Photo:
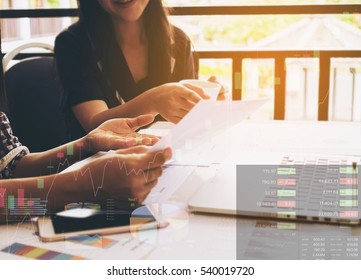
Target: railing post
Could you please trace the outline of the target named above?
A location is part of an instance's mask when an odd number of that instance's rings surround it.
[[[332,102],[332,115],[331,120],[335,120],[336,116],[335,114],[336,108],[336,95],[337,79],[337,67],[335,66],[333,70],[333,84],[332,89],[333,87]]]
[[[233,83],[232,94],[232,100],[241,100],[242,98],[242,65],[243,61],[242,58],[238,58],[234,57],[232,59],[232,71]]]
[[[351,67],[350,70],[350,72],[352,76],[352,93],[351,110],[351,121],[354,121],[355,102],[355,89],[356,69],[355,67]]]
[[[303,115],[304,119],[307,119],[307,103],[308,97],[307,99],[308,79],[308,68],[306,67],[303,68],[304,74],[304,110]]]
[[[327,121],[328,119],[329,105],[329,99],[330,77],[330,56],[323,52],[320,52],[319,59],[319,90],[318,113],[318,120],[321,121]]]
[[[275,62],[275,90],[274,111],[274,119],[277,120],[284,120],[285,116],[285,109],[286,87],[286,72],[285,57],[276,57]]]

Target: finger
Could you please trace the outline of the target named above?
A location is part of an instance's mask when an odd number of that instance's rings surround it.
[[[154,152],[150,152],[143,156],[141,164],[141,169],[143,169],[146,173],[148,169],[152,169],[154,168],[161,167],[166,161],[163,151],[152,151]]]
[[[161,138],[162,137],[155,137],[151,139],[152,141],[153,142],[149,145],[153,145],[157,143]]]
[[[146,153],[150,150],[149,149],[147,146],[139,145],[140,146],[136,146],[123,149],[119,150],[117,150],[116,154],[139,154]]]
[[[219,94],[224,94],[229,91],[227,89],[223,84],[219,83],[221,86],[221,88]]]
[[[210,99],[210,96],[207,95],[203,89],[197,86],[191,84],[185,83],[186,84],[182,84],[194,92],[198,94],[198,96],[204,99]],[[198,98],[198,101],[194,101],[194,103],[196,103],[200,100]]]
[[[181,91],[179,95],[180,97],[185,99],[189,101],[194,103],[198,103],[201,99],[201,97],[194,91],[190,89],[184,84],[185,85],[182,85],[184,90]]]
[[[170,160],[172,157],[172,149],[169,147],[168,147],[164,149],[164,154],[166,161]]]
[[[144,187],[145,191],[145,197],[149,194],[152,189],[157,185],[158,181],[158,179],[154,179],[156,180],[150,181],[147,183],[146,183]]]
[[[222,100],[220,101],[226,100],[226,96],[225,93],[221,93],[217,96],[217,100]]]
[[[151,189],[155,187],[157,185],[158,181],[158,179],[154,179],[156,180],[150,181],[149,182],[145,184],[145,187],[147,191],[147,195],[151,190]]]
[[[168,117],[163,116],[166,120],[174,124],[176,124],[183,118],[173,115],[171,116],[166,116]]]
[[[168,120],[171,122],[175,124],[179,123],[180,122],[182,118],[177,116],[173,116]]]
[[[157,185],[158,181],[159,180],[156,180],[149,182],[144,186],[144,190],[141,195],[138,196],[138,199],[140,205],[145,199],[153,188]]]
[[[173,115],[168,116],[167,120],[174,123],[174,121],[178,122],[190,111],[185,109],[184,109],[180,107],[178,107],[177,110],[173,111],[172,114]],[[179,104],[178,106],[180,106]]]
[[[159,141],[159,137],[157,136],[147,134],[131,133],[133,134],[129,134],[129,136],[116,139],[112,141],[111,145],[112,149],[116,149],[125,148],[137,145],[145,145],[149,146]]]
[[[179,122],[181,120],[188,114],[189,110],[185,110],[181,108],[179,108],[178,112],[177,110],[177,115],[174,116],[177,122]]]
[[[170,148],[166,148],[166,149],[158,151],[155,151],[149,152],[146,154],[144,156],[142,160],[142,166],[141,168],[145,170],[147,169],[151,169],[155,168],[160,167],[168,160],[171,158],[172,154],[171,150]]]
[[[130,197],[136,198],[137,201],[141,203],[146,197],[154,186],[156,185],[158,181],[158,177],[153,180],[146,181],[144,177],[144,174],[141,175],[142,178],[139,178],[133,182],[133,186],[136,186],[130,189]]]
[[[157,168],[150,169],[147,174],[145,183],[148,183],[157,179],[162,175],[162,171],[163,172],[161,167],[157,167]]]
[[[188,100],[183,99],[180,103],[179,105],[179,109],[180,109],[184,111],[188,112],[194,107],[196,103],[191,102]],[[178,113],[174,115],[181,116],[185,116],[183,115],[185,114],[181,115]]]
[[[135,138],[133,137],[127,137],[125,141],[125,144],[126,146],[122,148],[125,148],[137,145],[137,142]]]
[[[141,134],[142,138],[142,145],[147,145],[149,146],[154,144],[154,143],[158,142],[160,138],[157,136],[145,134]]]
[[[154,136],[151,136],[143,134],[137,134],[134,139],[135,141],[135,145],[146,145],[148,146],[152,144],[153,143],[152,138],[154,138]]]
[[[167,118],[168,121],[174,124],[175,124],[179,123],[186,114],[185,112],[184,114],[183,114],[180,116],[178,116],[174,115]]]
[[[152,139],[148,137],[143,137],[141,141],[142,146],[143,145],[147,145],[148,146],[152,144]]]
[[[225,86],[218,82],[217,77],[215,76],[211,76],[208,80],[208,81],[222,85],[221,86],[221,88],[219,94],[223,94],[226,93],[226,89]],[[221,99],[216,99],[219,100],[223,100]]]
[[[208,81],[213,82],[217,82],[217,80],[216,76],[210,76],[208,80]]]
[[[135,118],[130,118],[126,119],[128,126],[134,131],[143,126],[145,126],[153,122],[154,120],[154,116],[151,114],[145,114],[147,115],[142,115]]]

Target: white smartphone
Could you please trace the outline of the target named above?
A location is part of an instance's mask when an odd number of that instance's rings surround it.
[[[52,215],[38,218],[37,224],[39,236],[41,241],[46,242],[65,240],[68,238],[81,235],[104,235],[121,233],[126,232],[133,232],[143,230],[155,229],[164,227],[168,225],[168,223],[163,221],[158,221],[146,206],[143,206],[131,212],[127,211],[114,211],[110,212],[92,209],[83,208],[79,208],[68,210]]]

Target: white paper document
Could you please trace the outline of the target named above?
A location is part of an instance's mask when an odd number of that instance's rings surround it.
[[[221,135],[229,128],[245,119],[266,103],[270,99],[259,99],[255,100],[233,101],[201,101],[174,127],[157,143],[150,150],[159,150],[167,147],[171,147],[173,151],[173,161],[179,162],[197,160],[197,155],[202,151],[204,147],[210,144],[217,135]]]
[[[143,203],[143,204],[164,203],[169,199],[172,195],[186,180],[192,173],[195,170],[196,166],[183,166],[177,165],[179,166],[166,165],[163,170],[163,174],[158,180],[157,184],[148,195]]]
[[[150,150],[158,150],[167,147],[171,147],[173,151],[172,166],[168,166],[155,188],[154,187],[144,202],[145,204],[154,203],[163,203],[180,187],[200,162],[204,164],[203,159],[205,154],[210,154],[214,145],[213,140],[224,133],[229,128],[245,119],[269,100],[267,99],[257,99],[259,100],[236,101],[227,101],[223,102],[215,101],[201,101],[174,127],[156,144]],[[207,156],[207,160],[211,159]]]

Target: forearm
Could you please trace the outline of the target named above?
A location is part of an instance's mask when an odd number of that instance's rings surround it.
[[[154,99],[152,96],[158,88],[154,88],[145,92],[124,104],[118,106],[113,108],[102,111],[94,115],[91,119],[91,126],[87,129],[85,128],[88,132],[101,124],[105,121],[116,118],[130,118],[137,117],[144,114],[153,114],[155,117],[158,113]]]
[[[90,188],[88,191],[84,191],[82,184],[82,180],[77,180],[71,172],[66,174],[52,175],[48,176],[16,179],[1,180],[0,195],[0,223],[13,222],[21,221],[28,216],[39,216],[64,210],[64,205],[74,202],[82,201],[86,201],[92,197]]]
[[[14,177],[16,178],[36,176],[42,176],[56,173],[60,172],[72,164],[87,157],[90,153],[90,148],[88,142],[85,137],[80,139],[63,145],[44,152],[34,153],[29,154],[23,157],[17,165],[14,172]]]

